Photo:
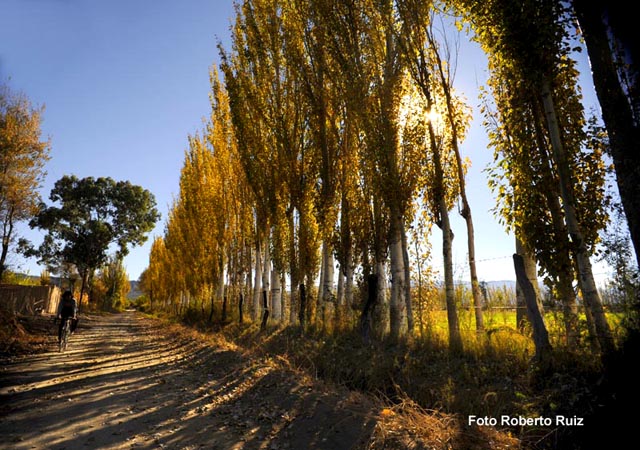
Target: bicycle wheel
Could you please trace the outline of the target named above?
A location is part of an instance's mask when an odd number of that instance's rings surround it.
[[[70,319],[63,319],[64,321],[61,338],[59,344],[59,351],[62,352],[66,350],[70,333]]]

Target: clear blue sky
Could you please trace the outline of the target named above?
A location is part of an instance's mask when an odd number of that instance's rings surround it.
[[[189,135],[198,132],[209,113],[209,68],[218,61],[218,39],[228,48],[230,23],[233,13],[232,0],[121,0],[99,1],[62,0],[0,0],[0,82],[8,81],[12,89],[22,91],[37,105],[45,105],[43,134],[51,138],[51,156],[42,195],[46,200],[54,182],[67,173],[79,176],[107,176],[141,185],[155,195],[162,218],[144,246],[132,249],[125,262],[130,279],[136,279],[147,265],[152,236],[162,234],[169,205],[178,191],[178,180]],[[479,277],[483,280],[514,279],[511,256],[514,247],[513,238],[506,234],[490,213],[495,201],[482,171],[492,158],[478,114],[462,150],[473,163],[468,175],[469,199],[475,220]],[[463,45],[459,59],[456,83],[477,112],[477,86],[486,82],[486,71],[481,53],[474,46]],[[463,221],[453,213],[455,259],[457,278],[466,278],[466,234]],[[36,263],[13,256],[9,262],[16,269],[38,275],[41,269]],[[433,262],[440,262],[440,232],[436,229],[433,241]],[[24,225],[19,228],[22,235],[40,243],[41,236]]]

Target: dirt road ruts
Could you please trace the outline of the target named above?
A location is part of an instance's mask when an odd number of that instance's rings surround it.
[[[58,353],[52,338],[51,352],[41,354],[0,360],[0,449],[169,449],[357,449],[367,442],[375,424],[376,407],[364,396],[317,382],[265,359],[259,360],[250,358],[231,346],[218,346],[171,332],[160,322],[146,318],[133,311],[119,314],[91,315],[83,318],[80,329],[71,337],[69,349],[64,353]]]

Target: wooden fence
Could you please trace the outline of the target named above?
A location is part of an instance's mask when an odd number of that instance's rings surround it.
[[[0,309],[12,314],[35,314],[39,313],[50,314],[56,314],[61,294],[60,288],[56,286],[36,286],[8,285],[4,284],[0,286]]]

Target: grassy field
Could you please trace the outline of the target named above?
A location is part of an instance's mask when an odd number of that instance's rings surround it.
[[[533,344],[529,334],[530,330],[526,329],[522,332],[517,330],[516,311],[511,308],[495,308],[483,311],[484,324],[487,337],[496,344],[506,340],[513,345],[517,343],[524,349],[533,350]],[[447,313],[443,310],[439,310],[428,313],[423,321],[424,323],[422,335],[418,329],[417,336],[428,337],[447,340],[448,331]],[[564,327],[562,319],[562,314],[554,311],[547,311],[544,318],[552,345],[562,347],[564,343]],[[474,311],[470,309],[460,309],[458,314],[461,331],[467,343],[472,343],[475,339],[475,318]],[[623,337],[624,331],[621,325],[623,314],[619,313],[607,313],[607,319],[614,335],[618,341]],[[579,326],[582,342],[589,339],[585,313],[579,313]]]

